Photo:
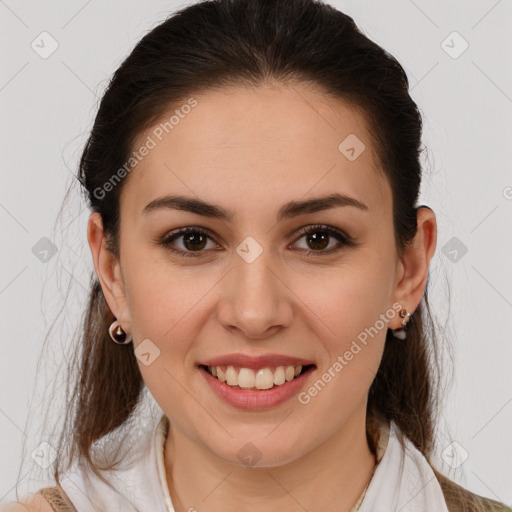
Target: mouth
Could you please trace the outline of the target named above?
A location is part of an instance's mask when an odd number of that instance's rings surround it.
[[[313,364],[299,365],[290,365],[268,366],[261,368],[252,368],[230,365],[208,365],[200,364],[198,367],[220,382],[236,390],[255,391],[266,391],[283,386],[315,370],[317,366]]]

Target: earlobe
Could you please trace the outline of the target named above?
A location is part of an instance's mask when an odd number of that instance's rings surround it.
[[[97,212],[92,212],[89,218],[87,228],[87,237],[96,273],[101,285],[106,300],[114,316],[117,318],[124,329],[128,327],[129,321],[127,314],[126,301],[121,271],[118,259],[107,249],[107,241],[103,229],[103,225],[101,215]]]

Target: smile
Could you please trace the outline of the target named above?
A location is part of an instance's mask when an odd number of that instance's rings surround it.
[[[255,411],[275,408],[300,393],[306,386],[308,381],[317,368],[314,364],[300,366],[278,366],[274,368],[267,367],[259,369],[229,366],[225,367],[216,365],[209,366],[203,365],[198,366],[200,375],[205,379],[207,385],[213,392],[216,398],[233,407],[249,411]],[[216,377],[212,374],[216,372]],[[221,378],[225,379],[222,383]]]
[[[290,365],[284,366],[268,367],[257,369],[238,367],[232,365],[226,366],[204,366],[209,373],[220,381],[235,389],[258,390],[267,390],[277,386],[282,386],[286,382],[290,382],[314,365],[308,365],[304,366],[300,365],[294,366]]]

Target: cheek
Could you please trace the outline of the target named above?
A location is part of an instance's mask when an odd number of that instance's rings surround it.
[[[179,283],[170,272],[162,273],[157,267],[133,263],[133,267],[128,267],[126,290],[130,311],[135,354],[137,358],[137,363],[147,387],[160,405],[160,398],[164,399],[167,394],[169,400],[179,392],[176,382],[183,382],[184,360],[189,348],[190,340],[194,338],[193,327],[189,321],[188,310],[192,313],[194,304],[199,299],[193,294],[182,293]]]
[[[294,289],[301,300],[302,315],[309,317],[310,326],[325,349],[325,358],[322,362],[323,371],[330,370],[330,375],[325,376],[326,381],[332,378],[334,388],[343,389],[343,392],[360,393],[365,386],[369,387],[380,363],[385,342],[389,321],[396,314],[389,301],[387,270],[379,266],[375,258],[361,256],[357,261],[338,268],[320,277],[318,274],[306,279],[302,278],[295,283]]]
[[[203,285],[197,280],[171,263],[165,256],[165,250],[156,248],[147,248],[126,252],[123,271],[125,278],[125,289],[128,306],[132,317],[134,331],[145,337],[152,335],[162,340],[166,333],[184,317],[189,309],[199,300]]]
[[[321,341],[326,354],[314,385],[314,389],[306,390],[305,402],[310,398],[314,403],[315,414],[323,415],[327,409],[332,416],[331,420],[335,423],[344,421],[366,397],[380,365],[384,348],[389,320],[386,317],[387,308],[380,307],[381,302],[372,297],[372,289],[360,290],[346,290],[330,298],[324,295],[317,305],[322,321],[328,328],[319,327],[323,333],[317,331],[317,335]],[[319,394],[317,398],[313,398],[315,393]],[[391,308],[391,314],[396,313]],[[316,321],[317,326],[322,324]]]
[[[197,337],[187,313],[194,315],[194,303],[198,301],[185,296],[175,289],[163,286],[161,282],[149,280],[133,284],[132,311],[133,330],[136,342],[135,351],[139,368],[145,384],[158,405],[165,411],[172,411],[173,415],[186,417],[190,416],[188,409],[193,405],[183,401],[184,387],[189,382],[191,367],[190,352],[192,341]]]
[[[347,339],[355,336],[366,327],[373,325],[390,305],[390,294],[391,272],[387,263],[375,257],[371,258],[360,252],[357,257],[324,273],[315,272],[310,274],[303,273],[294,280],[293,287],[294,291],[304,305],[311,310],[310,316],[318,318],[324,325],[329,333],[337,338]]]

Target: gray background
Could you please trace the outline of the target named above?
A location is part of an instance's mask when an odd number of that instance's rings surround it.
[[[364,33],[399,59],[410,79],[412,95],[425,116],[424,141],[428,148],[421,201],[434,209],[438,222],[438,247],[431,265],[430,295],[443,343],[453,343],[455,370],[438,431],[438,468],[474,492],[512,504],[512,390],[510,373],[512,316],[512,236],[512,176],[509,151],[512,116],[512,3],[508,1],[370,1],[329,2],[353,17]],[[0,499],[15,500],[14,487],[19,475],[21,488],[33,492],[47,481],[30,473],[38,469],[30,455],[44,440],[52,444],[52,435],[39,431],[45,414],[62,401],[62,387],[52,381],[64,357],[69,357],[88,291],[88,274],[93,268],[85,233],[88,212],[74,185],[70,202],[60,218],[56,220],[97,106],[97,102],[112,73],[146,31],[158,24],[172,11],[187,4],[160,0],[142,1],[62,0],[47,2],[0,0],[0,107],[1,111],[0,266],[1,391],[0,410]],[[59,47],[45,59],[40,54],[51,49],[52,39],[39,35],[46,30]],[[22,441],[27,441],[25,468],[19,473]],[[44,336],[55,321],[48,345],[43,345]],[[55,247],[56,254],[41,252],[50,246],[47,237]]]

